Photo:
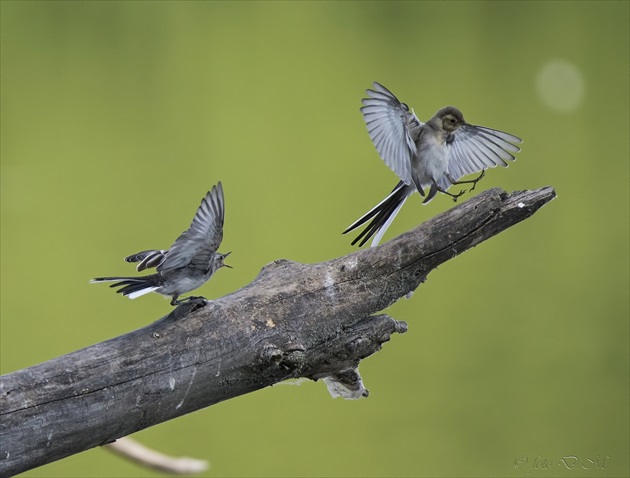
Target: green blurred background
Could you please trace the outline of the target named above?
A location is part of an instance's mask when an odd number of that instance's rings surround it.
[[[522,154],[509,169],[490,170],[480,189],[499,186],[509,191],[553,185],[559,196],[530,219],[435,270],[412,298],[395,304],[387,312],[410,325],[408,334],[396,337],[360,367],[371,397],[358,401],[331,400],[323,383],[273,387],[205,409],[133,435],[141,442],[166,453],[210,459],[209,476],[629,476],[628,264],[629,68],[628,2],[347,3],[183,2],[2,2],[2,193],[1,372],[8,373],[142,327],[172,310],[158,294],[129,302],[102,285],[88,285],[90,277],[134,273],[121,258],[144,248],[166,248],[188,225],[203,194],[220,179],[224,184],[227,206],[223,251],[232,251],[232,270],[224,269],[198,292],[212,299],[249,284],[264,264],[279,258],[316,263],[354,251],[340,231],[385,196],[398,180],[374,152],[359,111],[361,97],[374,79],[384,84],[425,120],[447,103],[461,107],[468,121],[508,131],[525,138]],[[29,472],[24,476],[150,476],[154,474],[97,448]],[[408,202],[386,235],[386,241],[454,205],[445,195],[423,207],[419,195]],[[572,455],[582,460],[574,470],[559,465],[560,458]],[[598,457],[606,459],[604,471],[582,468]],[[554,463],[548,470],[532,469],[537,457]]]

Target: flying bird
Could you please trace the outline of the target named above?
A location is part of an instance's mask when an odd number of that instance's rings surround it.
[[[182,233],[168,250],[145,250],[126,257],[125,262],[138,263],[136,268],[138,272],[156,267],[156,274],[137,277],[106,277],[91,279],[91,283],[106,282],[116,282],[109,287],[121,287],[117,292],[134,299],[150,292],[155,292],[172,298],[170,304],[174,306],[186,301],[201,298],[194,297],[178,300],[179,296],[198,288],[208,281],[216,271],[222,267],[231,267],[223,262],[230,253],[222,254],[216,251],[222,242],[224,219],[224,196],[221,181],[203,198],[190,227]]]
[[[386,198],[347,228],[344,235],[371,220],[364,230],[353,240],[352,245],[360,241],[359,247],[363,245],[373,236],[371,247],[376,246],[408,197],[417,191],[425,198],[423,204],[430,202],[439,191],[457,200],[465,191],[454,194],[447,191],[452,185],[472,184],[471,192],[485,173],[486,168],[498,166],[506,167],[520,149],[516,144],[523,143],[521,139],[511,134],[486,127],[467,123],[459,110],[452,106],[441,108],[427,123],[422,123],[408,106],[397,99],[395,95],[379,83],[373,82],[373,88],[366,91],[368,98],[364,98],[361,110],[371,139],[383,161],[398,175],[400,181]],[[459,180],[464,176],[481,172],[477,178],[470,180]]]

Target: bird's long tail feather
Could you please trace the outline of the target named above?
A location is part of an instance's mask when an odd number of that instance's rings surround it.
[[[345,234],[359,227],[371,219],[371,221],[365,229],[353,240],[352,245],[360,241],[359,246],[363,246],[373,235],[374,237],[371,247],[377,246],[384,234],[392,222],[409,195],[408,187],[404,182],[400,181],[390,194],[382,201],[346,229],[343,233]]]
[[[154,291],[159,288],[155,280],[155,275],[151,275],[147,276],[134,278],[130,277],[110,277],[96,278],[91,280],[90,283],[109,282],[116,282],[110,285],[111,288],[120,287],[120,289],[116,292],[133,299]]]

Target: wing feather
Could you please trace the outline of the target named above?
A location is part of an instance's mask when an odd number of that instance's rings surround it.
[[[512,153],[520,152],[520,148],[515,144],[522,143],[521,139],[508,133],[481,126],[466,124],[453,133],[453,140],[448,146],[448,174],[457,181],[464,176],[482,171],[487,168],[499,166],[508,167],[508,161],[516,160]]]
[[[169,250],[146,250],[126,257],[125,260],[127,262],[138,262],[136,268],[138,272],[148,269],[157,267],[159,265],[164,261],[165,257]]]
[[[224,210],[224,197],[221,181],[210,190],[202,200],[190,227],[180,235],[170,248],[163,261],[156,269],[160,272],[182,268],[194,261],[203,264],[209,262],[210,258],[217,250],[223,238]]]
[[[361,109],[370,137],[381,158],[399,177],[402,181],[409,185],[412,181],[411,164],[417,153],[415,142],[423,125],[409,108],[398,100],[388,89],[374,81],[373,88],[366,91],[368,97],[362,100],[363,105]]]

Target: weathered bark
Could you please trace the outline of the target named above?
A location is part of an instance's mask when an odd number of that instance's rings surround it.
[[[442,263],[528,217],[556,195],[551,187],[508,194],[496,188],[485,192],[377,248],[366,249],[320,264],[301,264],[281,259],[266,266],[250,285],[204,306],[198,302],[184,303],[167,316],[143,328],[29,368],[0,377],[0,474],[6,477],[103,444],[164,421],[294,377],[325,378],[331,393],[353,398],[367,395],[358,372],[358,361],[378,351],[393,332],[404,332],[407,326],[385,315],[371,316],[417,288],[430,271]]]

